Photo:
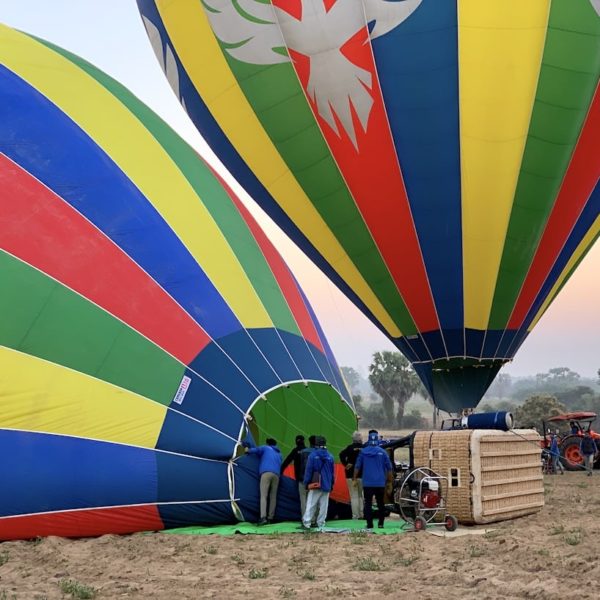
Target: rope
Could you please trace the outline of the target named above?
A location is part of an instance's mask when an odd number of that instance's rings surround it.
[[[586,466],[579,463],[575,463],[563,456],[560,457],[561,462],[568,463],[573,467],[587,471]],[[527,442],[528,443],[537,447],[539,447],[538,443],[530,440],[510,429],[509,432]]]

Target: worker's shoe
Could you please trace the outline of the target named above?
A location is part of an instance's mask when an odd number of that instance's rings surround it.
[[[258,523],[259,526],[266,525],[268,522],[266,518],[261,518]]]

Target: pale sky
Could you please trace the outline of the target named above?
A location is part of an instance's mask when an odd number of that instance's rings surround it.
[[[195,129],[173,94],[156,61],[138,15],[135,0],[0,0],[0,22],[51,41],[85,58],[121,82],[154,110],[226,177],[265,228],[293,270],[314,307],[340,365],[352,366],[366,372],[373,352],[394,347],[312,264],[276,227],[230,177]],[[518,376],[542,372],[556,366],[566,366],[586,376],[593,376],[600,365],[600,244],[596,244],[562,292],[538,324],[505,372]]]

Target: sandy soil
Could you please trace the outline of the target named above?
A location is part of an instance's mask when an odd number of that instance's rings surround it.
[[[600,563],[597,559],[600,528],[600,472],[591,478],[579,473],[546,477],[547,506],[538,515],[496,525],[494,530],[485,534],[442,538],[424,532],[390,536],[329,534],[303,534],[231,537],[142,534],[75,540],[52,538],[26,542],[0,543],[0,599],[70,598],[60,589],[73,582],[73,597],[178,599],[183,598],[307,598],[349,598],[411,597],[420,599],[497,598],[599,598]],[[87,596],[85,585],[96,591]]]

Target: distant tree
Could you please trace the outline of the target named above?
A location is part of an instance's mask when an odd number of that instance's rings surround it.
[[[360,426],[364,428],[384,428],[386,425],[386,420],[382,404],[383,403],[380,402],[372,404],[367,407],[363,406],[359,409],[357,411],[360,417]]]
[[[589,400],[589,399],[594,397],[594,390],[588,386],[580,385],[573,388],[568,388],[564,390],[556,392],[556,396],[559,402],[565,405],[568,409],[572,411],[585,409],[585,405]]]
[[[352,367],[342,366],[341,371],[346,382],[350,388],[351,392],[354,394],[358,393],[359,389],[360,381],[360,376],[358,372]]]
[[[360,415],[364,409],[363,401],[362,400],[362,396],[359,394],[353,394],[352,398],[355,408],[356,412]]]
[[[549,378],[549,373],[539,373],[535,375],[536,385],[538,387],[542,387],[546,385]]]
[[[426,422],[421,413],[417,408],[413,408],[408,414],[403,417],[402,427],[408,429],[422,429],[426,427]]]
[[[515,420],[517,425],[522,427],[533,426],[539,427],[542,421],[548,418],[566,412],[565,406],[558,402],[557,398],[548,394],[540,394],[529,397],[522,406],[518,407],[515,412]]]
[[[586,394],[582,398],[581,406],[581,410],[587,411],[594,412],[600,416],[600,395],[595,395],[591,396]]]
[[[516,404],[507,400],[503,400],[498,402],[492,403],[488,402],[478,405],[478,412],[490,412],[503,411],[510,412],[514,414],[517,408]]]
[[[495,397],[500,399],[507,398],[510,392],[512,385],[512,379],[510,375],[506,373],[500,373],[495,379],[486,395],[489,396]]]
[[[597,374],[598,378],[597,382],[600,386],[600,367],[597,371]]]
[[[394,422],[394,412],[396,408],[395,421],[397,427],[402,427],[405,407],[406,403],[414,393],[420,389],[420,381],[407,359],[398,352],[383,351],[374,354],[372,363],[369,368],[369,380],[373,388],[381,397],[383,401],[383,409],[389,424]]]
[[[580,375],[567,367],[558,367],[554,368],[551,368],[548,373],[549,377],[548,376],[549,383],[557,383],[561,385],[571,385],[579,381]]]
[[[550,369],[547,373],[539,373],[533,378],[524,378],[519,381],[514,383],[512,387],[511,397],[516,400],[523,400],[532,395],[545,393],[557,396],[561,392],[571,389],[584,384],[584,382],[579,374],[566,367],[558,367]],[[595,383],[589,380],[585,383]]]
[[[499,401],[496,405],[496,410],[499,411],[505,411],[514,413],[517,409],[517,405],[514,403],[507,400]]]

